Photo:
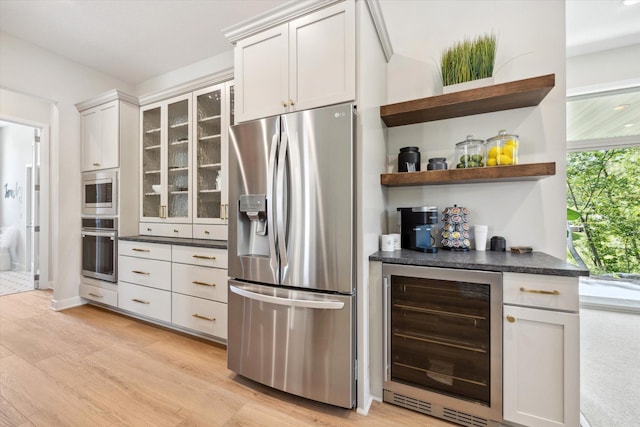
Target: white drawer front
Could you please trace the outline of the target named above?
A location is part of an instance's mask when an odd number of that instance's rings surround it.
[[[141,315],[167,322],[171,322],[171,292],[132,284],[124,282],[119,282],[118,299],[118,307]]]
[[[512,304],[550,309],[578,312],[579,308],[579,279],[575,277],[540,275],[532,274],[510,273],[505,272],[503,275],[503,302],[506,304]]]
[[[156,223],[139,223],[139,235],[145,235],[169,237],[192,238],[193,236],[193,229],[192,224],[178,224]]]
[[[193,224],[193,237],[198,239],[221,240],[227,240],[228,236],[227,225],[213,225]]]
[[[117,291],[107,290],[96,286],[84,284],[80,284],[80,296],[84,298],[104,304],[116,307],[118,306],[118,295]]]
[[[180,246],[173,245],[172,250],[172,258],[173,262],[220,268],[227,269],[227,250],[225,249],[204,248],[200,247]]]
[[[174,324],[202,332],[220,338],[227,339],[227,305],[222,303],[184,295],[173,293],[172,298],[173,302],[172,307],[172,320]]]
[[[135,257],[171,261],[171,245],[151,243],[128,241],[124,241],[120,240],[118,246],[118,251],[119,255],[126,255]]]
[[[126,256],[119,256],[118,261],[118,276],[120,281],[123,281],[170,291],[171,289],[171,263],[166,261],[153,260],[149,259],[144,259]]]
[[[227,270],[208,267],[203,267],[184,264],[174,263],[172,267],[172,291],[193,296],[227,303]]]

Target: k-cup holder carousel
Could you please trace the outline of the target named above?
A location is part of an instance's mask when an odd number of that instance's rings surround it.
[[[444,249],[456,251],[468,251],[471,245],[470,238],[470,227],[467,216],[470,211],[466,208],[455,205],[452,207],[447,207],[442,211],[444,224],[442,232],[442,238],[441,243]]]

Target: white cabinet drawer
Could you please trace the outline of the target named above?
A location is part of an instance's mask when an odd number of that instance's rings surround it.
[[[172,322],[177,325],[221,338],[227,339],[227,304],[174,293],[172,295]]]
[[[179,293],[222,302],[227,303],[227,270],[215,268],[174,263],[172,267],[172,291]]]
[[[577,312],[579,308],[579,279],[575,277],[558,276],[512,273],[505,272],[503,275],[503,304],[510,304],[535,307],[556,310],[572,311]]]
[[[192,224],[182,224],[160,223],[139,223],[139,235],[161,236],[168,237],[193,238],[193,229]]]
[[[176,246],[175,244],[172,248],[172,258],[173,262],[197,265],[227,269],[227,249],[220,249],[185,246]]]
[[[141,315],[167,322],[171,322],[171,292],[136,285],[124,282],[119,282],[118,299],[118,307]]]
[[[163,244],[128,241],[119,240],[118,245],[118,251],[119,255],[126,255],[135,257],[171,261],[171,246]]]
[[[119,256],[118,263],[119,280],[132,283],[156,288],[171,291],[171,263],[166,261],[153,260],[149,259],[144,259],[126,256]]]
[[[228,231],[227,225],[215,225],[193,224],[193,237],[198,239],[221,240],[228,240]]]
[[[104,304],[116,307],[118,306],[118,295],[117,291],[107,290],[96,286],[84,284],[80,284],[80,296],[84,298]]]

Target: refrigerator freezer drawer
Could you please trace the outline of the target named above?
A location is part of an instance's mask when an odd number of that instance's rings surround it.
[[[347,408],[353,407],[355,402],[355,377],[354,366],[355,360],[353,320],[355,296],[314,293],[245,283],[234,280],[229,280],[229,292],[227,361],[228,368],[246,377],[271,387],[314,400]]]

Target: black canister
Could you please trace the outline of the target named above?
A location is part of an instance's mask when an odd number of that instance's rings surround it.
[[[448,166],[446,162],[446,158],[442,157],[437,157],[439,158],[432,158],[428,159],[427,171],[428,170],[445,170],[449,167]]]
[[[490,240],[490,250],[493,251],[506,251],[506,241],[504,237],[500,236],[492,236]]]
[[[409,172],[420,171],[420,153],[418,147],[404,147],[400,148],[400,152],[398,158],[398,172]]]

